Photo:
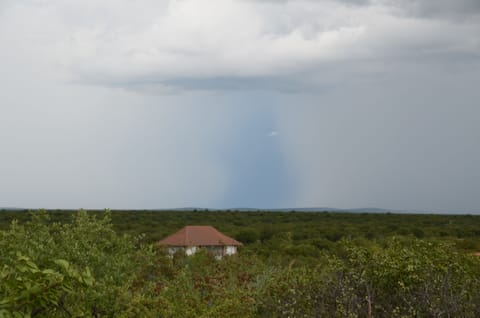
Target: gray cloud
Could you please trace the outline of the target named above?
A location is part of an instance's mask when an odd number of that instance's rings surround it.
[[[107,86],[119,86],[140,91],[169,92],[188,89],[203,90],[258,89],[288,91],[308,90],[319,83],[330,85],[331,74],[322,74],[325,68],[345,69],[347,63],[351,69],[348,78],[363,77],[362,65],[377,63],[375,67],[377,73],[382,71],[382,66],[394,62],[451,59],[462,59],[466,56],[478,57],[480,50],[480,24],[478,20],[460,21],[448,19],[422,19],[427,12],[475,12],[473,2],[463,1],[458,2],[408,1],[388,1],[354,2],[361,5],[345,6],[346,1],[287,1],[279,5],[256,1],[226,0],[214,0],[206,4],[191,0],[156,2],[150,0],[134,3],[123,0],[115,9],[109,9],[109,4],[96,1],[69,2],[57,2],[27,1],[10,5],[3,19],[4,25],[12,31],[16,28],[24,28],[27,20],[32,27],[28,32],[20,32],[24,45],[46,62],[63,68],[64,75],[75,81]]]
[[[291,76],[289,78],[279,77],[223,77],[201,78],[179,78],[167,79],[163,81],[158,81],[154,77],[151,79],[132,79],[127,82],[121,81],[116,82],[112,80],[106,81],[101,81],[88,80],[88,82],[102,86],[106,86],[114,88],[126,88],[130,90],[142,93],[158,95],[167,94],[180,94],[189,91],[207,91],[216,92],[229,91],[233,92],[240,91],[275,91],[286,94],[299,93],[318,92],[333,84],[329,83],[324,83],[320,85],[315,84],[313,80],[299,77]]]
[[[458,0],[454,1],[444,0],[403,0],[397,1],[387,0],[388,5],[402,9],[407,13],[415,16],[437,18],[443,18],[459,20],[478,15],[480,14],[480,2],[476,0]],[[466,21],[458,21],[462,23]]]
[[[230,0],[195,1],[100,1],[26,0],[0,3],[0,85],[1,205],[61,207],[162,207],[192,205],[212,206],[234,204],[305,206],[379,206],[388,208],[478,212],[480,182],[478,140],[480,52],[480,20],[476,18],[479,2],[465,1],[300,1],[278,2]],[[274,139],[266,136],[273,131],[278,132]]]
[[[302,2],[306,3],[311,2],[337,2],[343,4],[345,4],[366,5],[370,3],[370,0],[244,0],[246,1],[262,3],[269,3],[284,4],[288,2]]]
[[[480,65],[476,64],[468,70],[431,69],[428,65],[420,65],[416,68],[403,66],[380,80],[370,80],[343,85],[325,94],[301,98],[285,97],[285,106],[279,111],[285,152],[296,172],[297,205],[315,206],[320,204],[349,207],[378,205],[391,208],[449,212],[479,213],[480,199],[472,193],[480,189],[480,175],[477,163],[480,159],[480,152],[477,145],[480,134],[476,121],[480,114],[477,102],[480,97],[476,84],[480,79]],[[304,105],[300,109],[289,106],[294,103]]]
[[[480,21],[460,21],[449,19],[422,19],[429,12],[435,16],[443,12],[469,12],[467,2],[455,6],[456,10],[448,10],[448,3],[406,1],[400,2],[388,2],[382,1],[356,6],[345,7],[344,2],[330,1],[311,2],[307,5],[302,1],[288,1],[279,6],[263,7],[261,3],[229,0],[202,6],[194,1],[171,2],[160,15],[152,15],[146,22],[121,18],[121,27],[117,23],[118,18],[113,19],[100,30],[96,24],[84,24],[72,25],[70,41],[58,43],[65,64],[73,76],[85,81],[125,83],[133,83],[136,89],[142,81],[146,83],[157,82],[165,86],[183,89],[244,89],[248,86],[255,88],[286,90],[286,85],[298,86],[296,78],[302,78],[305,88],[317,82],[307,83],[308,74],[314,72],[320,73],[325,66],[344,68],[343,64],[355,65],[352,70],[359,71],[366,61],[379,61],[377,69],[382,66],[382,61],[436,60],[462,58],[466,55],[478,56],[480,52]],[[365,76],[361,73],[350,72],[349,77]],[[143,8],[135,8],[140,15]]]

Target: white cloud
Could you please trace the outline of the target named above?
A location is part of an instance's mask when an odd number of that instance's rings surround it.
[[[22,1],[10,7],[10,22],[17,28],[30,27],[28,38],[32,49],[38,52],[40,56],[64,67],[71,79],[106,85],[137,86],[182,86],[193,89],[200,79],[239,79],[264,78],[269,82],[273,77],[288,79],[299,77],[308,82],[313,72],[321,76],[322,68],[329,65],[340,66],[346,62],[359,64],[386,59],[412,57],[418,58],[459,53],[480,54],[480,22],[461,23],[449,20],[425,19],[399,14],[398,8],[387,1],[376,1],[359,6],[339,1],[258,1],[224,0],[198,1],[194,0],[142,1],[51,1]]]

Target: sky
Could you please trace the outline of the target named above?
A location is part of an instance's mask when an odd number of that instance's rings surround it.
[[[351,208],[378,207],[389,209],[457,213],[480,213],[480,1],[476,0],[113,0],[0,0],[0,206],[31,208],[95,208],[150,209],[187,207],[228,208],[248,207],[263,208],[324,207]]]

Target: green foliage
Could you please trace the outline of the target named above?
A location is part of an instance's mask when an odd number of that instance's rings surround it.
[[[242,230],[235,236],[236,239],[244,244],[249,244],[257,242],[260,239],[260,235],[258,231],[254,229],[247,229],[249,228]]]
[[[378,246],[370,249],[361,248],[350,241],[342,242],[342,254],[339,259],[333,261],[341,284],[334,282],[331,287],[349,285],[350,289],[340,288],[336,299],[345,314],[362,316],[374,314],[378,316],[391,317],[403,317],[422,316],[474,317],[478,315],[477,303],[480,271],[478,260],[455,250],[451,244],[426,242],[421,240],[404,239],[402,240],[394,238],[386,242],[386,246],[382,248]]]
[[[101,219],[89,215],[84,211],[73,214],[71,223],[49,223],[49,216],[43,211],[34,214],[31,221],[23,225],[13,222],[10,229],[0,233],[0,264],[4,267],[5,279],[14,277],[12,273],[23,273],[22,277],[14,279],[27,282],[37,280],[41,283],[34,290],[48,290],[51,294],[48,299],[57,303],[61,294],[63,311],[73,316],[109,314],[117,304],[117,299],[124,289],[134,279],[138,266],[139,255],[142,251],[133,238],[117,235],[112,227],[108,210]],[[10,285],[4,293],[16,293],[15,286]],[[58,269],[63,276],[51,269],[53,265]],[[31,310],[40,310],[40,308],[31,307]],[[16,286],[22,288],[30,285]],[[23,255],[20,260],[17,255]],[[65,281],[65,276],[71,279]],[[72,280],[77,281],[74,285]],[[23,263],[31,267],[26,267]],[[19,268],[19,264],[24,267]],[[37,268],[47,268],[42,270]]]
[[[262,262],[252,257],[245,259],[236,256],[226,257],[220,261],[216,260],[212,255],[200,252],[190,257],[178,257],[173,260],[173,265],[178,271],[174,278],[162,282],[159,294],[161,313],[167,317],[254,317],[255,301],[257,297],[258,283],[255,278],[265,269]]]
[[[21,222],[14,221],[0,233],[0,317],[393,317],[480,317],[480,260],[469,253],[478,250],[480,227],[476,217],[438,216],[361,215],[324,213],[210,212],[114,212],[107,211],[91,213],[85,212],[37,211],[30,214],[17,214],[25,219]],[[160,248],[151,243],[187,224],[210,224],[245,243],[239,254],[217,260],[208,253],[201,252],[189,257],[179,253],[171,258]],[[148,235],[139,235],[143,229]]]
[[[92,287],[95,282],[88,267],[84,270],[80,271],[70,265],[67,261],[60,259],[53,261],[57,265],[57,269],[40,269],[30,258],[17,252],[15,266],[4,265],[0,272],[0,295],[2,295],[2,300],[0,300],[0,317],[28,317],[35,316],[39,314],[48,315],[53,315],[57,312],[64,312],[71,315],[65,305],[65,297],[73,292],[74,288],[79,286]]]
[[[265,317],[445,317],[477,317],[480,313],[480,278],[480,262],[475,258],[456,251],[452,245],[441,243],[437,244],[413,239],[391,239],[383,246],[376,245],[368,247],[361,247],[353,241],[343,240],[336,254],[326,255],[320,259],[316,267],[298,267],[290,266],[278,271],[269,281],[258,312]]]

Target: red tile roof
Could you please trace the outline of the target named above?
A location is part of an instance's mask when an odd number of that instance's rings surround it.
[[[211,226],[185,226],[184,228],[160,241],[157,243],[161,245],[174,246],[239,246],[243,244],[223,234],[213,227]]]

